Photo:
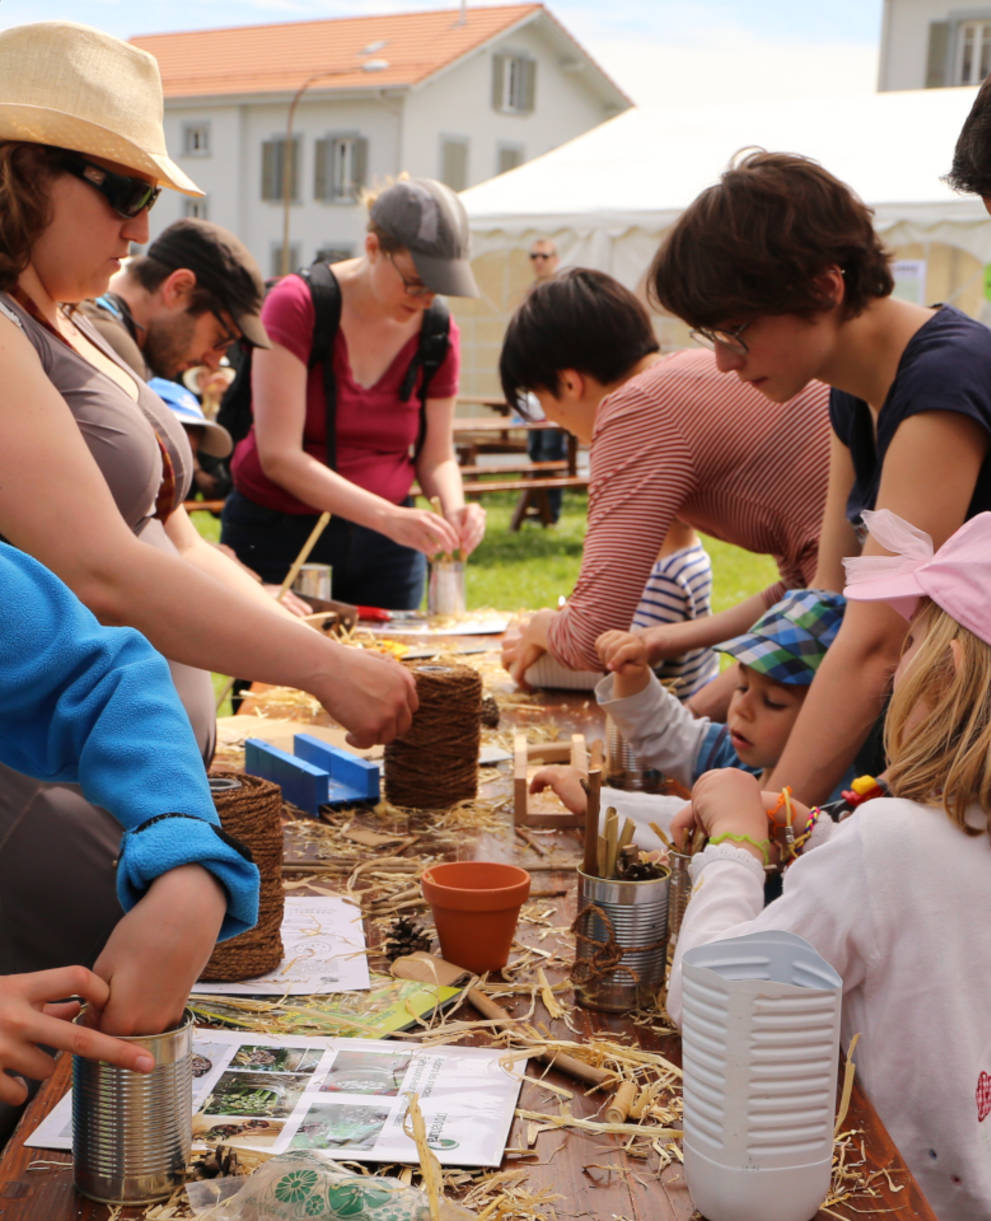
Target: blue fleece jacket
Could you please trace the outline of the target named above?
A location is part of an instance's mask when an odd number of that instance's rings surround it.
[[[243,932],[257,921],[258,869],[223,837],[195,739],[164,660],[135,629],[103,627],[57,577],[29,556],[0,543],[0,585],[7,611],[0,639],[0,762],[43,781],[79,783],[88,800],[103,807],[124,827],[117,876],[117,892],[125,911],[137,902],[154,879],[176,866],[195,862],[210,871],[227,891],[228,907],[220,938]]]

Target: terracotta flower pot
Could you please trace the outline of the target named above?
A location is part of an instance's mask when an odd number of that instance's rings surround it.
[[[521,905],[529,895],[531,880],[526,870],[513,865],[491,862],[468,861],[433,864],[425,870],[421,879],[423,894],[431,906],[442,954],[446,960],[477,974],[501,968],[507,963]]]

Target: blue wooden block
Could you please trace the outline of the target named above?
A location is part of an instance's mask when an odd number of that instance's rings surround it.
[[[302,733],[294,735],[294,755],[326,770],[330,777],[330,784],[328,802],[332,804],[349,804],[359,802],[374,802],[379,800],[381,768],[378,762],[365,759],[343,749],[334,747],[312,735]]]
[[[273,781],[280,786],[285,800],[313,815],[318,815],[320,806],[327,803],[330,789],[330,776],[326,770],[307,761],[289,754],[261,740],[248,738],[245,743],[245,772]]]

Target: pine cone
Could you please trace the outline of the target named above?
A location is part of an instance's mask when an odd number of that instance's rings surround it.
[[[496,700],[492,695],[483,697],[481,704],[481,724],[485,727],[490,728],[494,728],[498,727],[500,716],[500,712],[498,704]]]
[[[420,951],[429,952],[432,944],[431,939],[414,920],[400,915],[393,923],[384,946],[384,953],[390,962],[400,957]]]

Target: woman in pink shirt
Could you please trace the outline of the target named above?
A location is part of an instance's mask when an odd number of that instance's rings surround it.
[[[235,490],[225,505],[222,539],[266,581],[281,581],[324,510],[333,516],[309,558],[332,566],[335,598],[405,610],[420,605],[428,554],[473,550],[484,533],[484,512],[478,505],[465,505],[451,434],[459,364],[458,329],[451,319],[447,355],[433,375],[422,412],[419,392],[422,368],[410,387],[402,385],[419,345],[424,318],[437,293],[459,296],[479,295],[468,262],[468,226],[463,207],[453,191],[430,179],[413,179],[396,183],[373,200],[362,255],[331,266],[340,290],[340,322],[331,347],[337,406],[329,424],[322,362],[309,367],[315,313],[310,290],[300,276],[287,276],[269,294],[261,316],[274,347],[254,354],[252,392],[254,427],[235,452],[232,468]],[[442,514],[413,508],[410,493],[415,478],[426,496],[439,498]]]

